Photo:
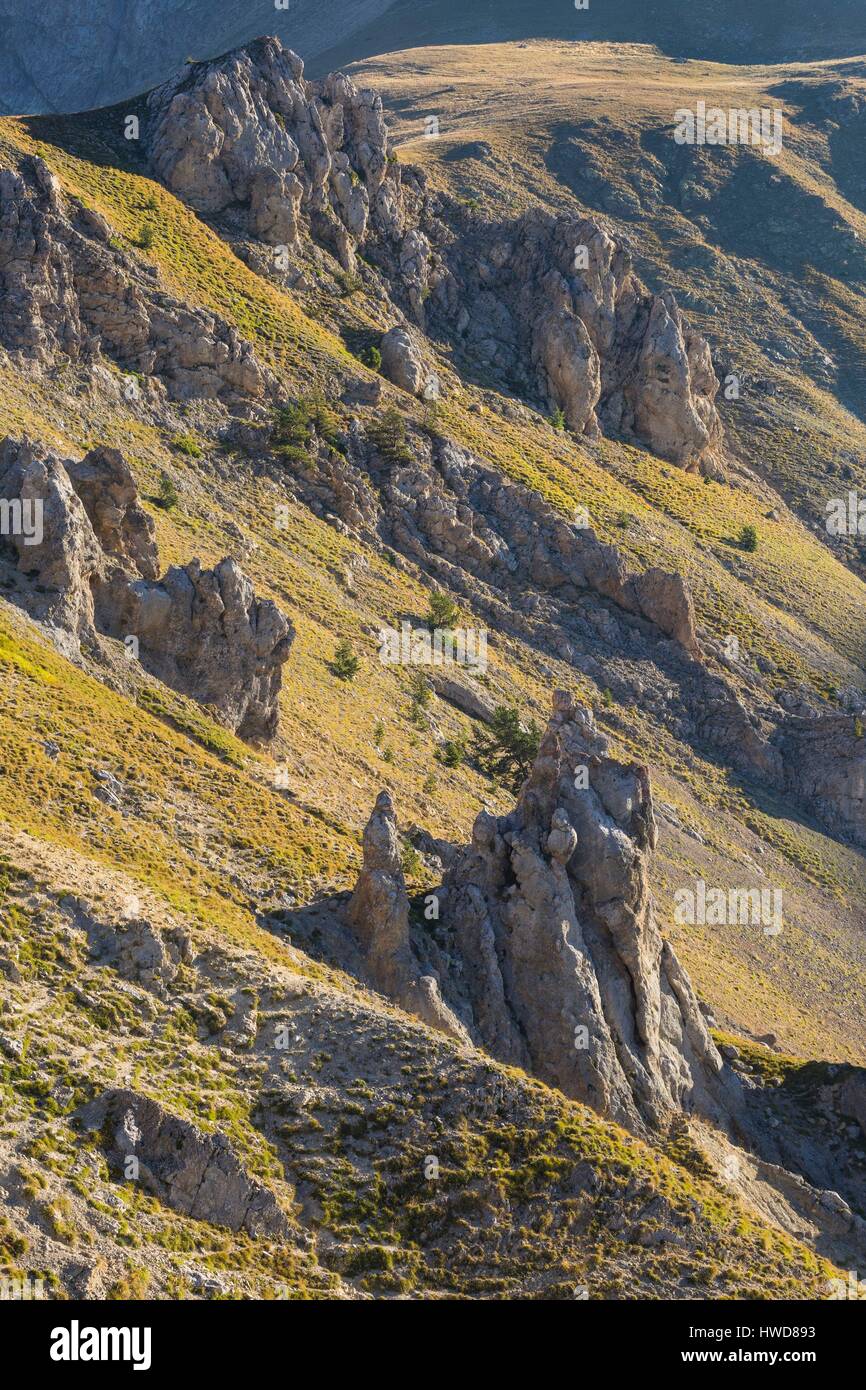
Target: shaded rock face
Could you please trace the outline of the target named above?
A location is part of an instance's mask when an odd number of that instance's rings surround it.
[[[736,1106],[736,1089],[712,1041],[687,976],[655,923],[648,874],[656,836],[648,774],[644,767],[622,765],[606,755],[606,740],[595,731],[591,715],[575,706],[569,696],[559,694],[535,764],[512,814],[498,819],[483,811],[475,823],[472,845],[457,859],[446,878],[444,919],[455,932],[472,1019],[472,1034],[502,1060],[527,1067],[542,1079],[631,1128],[660,1127],[674,1110],[694,1110],[721,1120]]]
[[[404,1009],[438,1030],[458,1039],[469,1040],[466,1030],[442,1000],[438,982],[434,976],[422,974],[412,949],[409,931],[410,906],[400,859],[400,847],[393,804],[389,792],[381,792],[363,835],[363,867],[347,910],[347,920],[362,950],[366,970],[373,986]]]
[[[41,158],[25,157],[18,170],[0,169],[0,345],[40,368],[65,360],[82,364],[93,363],[101,353],[124,369],[157,379],[172,398],[209,397],[227,401],[263,396],[269,382],[249,346],[231,326],[204,310],[190,308],[159,289],[154,274],[128,254],[113,248],[111,228],[101,215],[64,196],[58,181]]]
[[[48,628],[66,654],[74,654],[83,644],[100,656],[99,634],[123,640],[135,637],[142,666],[170,686],[213,708],[228,726],[252,742],[270,739],[276,731],[281,673],[295,632],[271,600],[258,600],[250,582],[233,559],[225,559],[210,571],[194,560],[184,567],[171,567],[160,581],[153,524],[139,504],[134,479],[122,456],[113,449],[95,449],[78,462],[38,456],[31,445],[6,439],[0,446],[0,498],[42,505],[40,543],[31,545],[23,533],[0,538],[0,575],[8,595]]]
[[[305,81],[301,59],[269,37],[214,63],[193,65],[150,95],[147,141],[152,167],[176,194],[204,213],[245,218],[247,235],[272,244],[297,245],[302,232],[329,248],[346,268],[353,268],[358,247],[377,266],[388,284],[390,297],[423,331],[428,323],[457,344],[464,356],[551,410],[561,409],[574,432],[594,435],[600,427],[639,442],[682,467],[713,473],[719,470],[723,431],[714,401],[718,386],[706,341],[686,324],[672,294],[651,295],[633,273],[629,253],[592,220],[532,212],[510,223],[490,224],[446,197],[429,195],[422,171],[397,163],[391,151],[380,98],[337,72],[315,84]],[[396,325],[382,342],[385,375],[415,395],[422,385],[423,355],[403,325]]]
[[[530,393],[539,393],[550,409],[560,408],[574,432],[594,435],[601,425],[612,433],[639,441],[661,457],[691,470],[717,471],[722,447],[722,426],[713,401],[719,388],[706,342],[686,324],[672,294],[651,295],[633,273],[629,253],[592,220],[532,211],[513,223],[499,226],[485,246],[483,234],[469,225],[453,245],[449,261],[456,287],[439,282],[432,293],[435,306],[458,312],[458,331],[469,350]]]
[[[79,1112],[84,1127],[101,1131],[109,1165],[123,1177],[129,1177],[126,1165],[130,1157],[138,1160],[137,1182],[176,1212],[234,1230],[244,1230],[252,1236],[278,1240],[289,1234],[289,1222],[269,1190],[249,1176],[222,1133],[206,1134],[149,1098],[129,1089],[109,1089]]]
[[[783,760],[785,788],[797,796],[832,833],[841,834],[861,846],[866,846],[866,711],[860,716],[836,714],[811,719],[791,717],[782,725],[776,740]]]

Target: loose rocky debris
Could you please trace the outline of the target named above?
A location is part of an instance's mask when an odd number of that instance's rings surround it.
[[[175,1211],[234,1230],[246,1230],[251,1236],[278,1240],[287,1236],[290,1224],[269,1190],[248,1176],[222,1133],[208,1135],[145,1096],[128,1089],[110,1089],[81,1109],[79,1118],[85,1129],[100,1131],[110,1167],[121,1177],[129,1177],[129,1159],[136,1159],[136,1180]]]
[[[178,929],[165,933],[144,917],[136,917],[110,924],[87,916],[83,923],[88,933],[91,956],[97,964],[113,968],[125,979],[136,982],[162,996],[177,978],[181,964],[190,964],[192,953],[189,937]]]
[[[153,523],[140,505],[132,473],[119,451],[97,448],[80,460],[64,460],[8,438],[0,444],[0,496],[41,508],[41,533],[34,544],[23,531],[0,539],[0,579],[8,595],[49,630],[65,654],[74,656],[82,647],[99,658],[101,635],[136,644],[131,652],[151,674],[179,691],[213,707],[228,726],[244,738],[264,742],[276,733],[282,664],[286,661],[294,634],[291,624],[270,600],[257,599],[251,583],[234,560],[225,558],[212,570],[203,570],[198,560],[168,570],[160,581]]]

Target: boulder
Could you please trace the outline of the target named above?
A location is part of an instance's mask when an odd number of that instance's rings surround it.
[[[381,357],[381,369],[384,376],[394,384],[413,395],[421,395],[429,375],[415,337],[408,328],[396,326],[383,335],[380,345]]]
[[[457,677],[440,669],[432,668],[429,673],[429,683],[438,696],[471,717],[488,724],[492,722],[497,703],[484,691],[465,677]]]

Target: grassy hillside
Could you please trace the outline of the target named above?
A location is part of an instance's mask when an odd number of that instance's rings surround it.
[[[257,547],[243,560],[259,591],[275,598],[295,622],[299,635],[285,677],[280,741],[267,758],[236,750],[239,768],[222,753],[223,734],[177,697],[151,691],[138,697],[157,737],[168,726],[167,766],[192,728],[194,764],[209,760],[230,771],[197,784],[186,813],[209,853],[206,872],[242,880],[219,890],[256,907],[260,896],[290,889],[304,899],[319,887],[348,884],[357,865],[357,835],[382,784],[392,788],[400,819],[463,840],[480,805],[506,806],[506,799],[470,768],[446,769],[435,760],[436,740],[467,735],[471,721],[437,701],[432,731],[412,726],[407,673],[378,664],[375,635],[381,623],[426,612],[429,591],[419,573],[393,569],[379,554],[357,554],[347,539],[252,473],[242,458],[214,447],[212,417],[203,405],[176,406],[176,428],[168,432],[138,413],[82,390],[71,370],[37,384],[5,366],[2,378],[5,425],[74,454],[101,441],[124,449],[148,498],[163,468],[177,481],[182,503],[169,514],[152,506],[164,565],[197,555],[211,563],[237,544],[226,528],[235,523]],[[443,425],[457,439],[570,514],[575,502],[587,507],[595,527],[641,569],[653,563],[685,573],[694,591],[699,621],[713,636],[738,635],[750,659],[771,659],[779,684],[793,677],[822,692],[857,679],[864,641],[864,586],[757,476],[735,476],[733,487],[696,480],[636,449],[604,441],[592,448],[552,429],[542,418],[507,419],[494,394],[459,384],[444,363]],[[702,841],[692,841],[697,860],[739,883],[743,853],[789,887],[793,929],[822,940],[821,954],[779,951],[760,987],[751,968],[767,943],[736,938],[678,942],[700,990],[732,1023],[758,1032],[777,1031],[791,1048],[862,1058],[864,1044],[856,1002],[862,976],[851,949],[862,927],[864,903],[859,857],[790,818],[789,810],[760,803],[727,772],[684,753],[650,714],[636,709],[605,710],[598,687],[557,661],[542,658],[518,641],[493,637],[490,677],[492,691],[544,719],[551,683],[567,684],[593,703],[621,751],[649,760],[675,804],[686,804]],[[4,122],[0,134],[6,157],[38,149],[72,193],[105,213],[120,237],[135,238],[144,220],[155,229],[149,257],[169,285],[236,322],[293,391],[331,390],[341,374],[365,375],[340,334],[374,324],[381,311],[365,290],[289,294],[253,273],[209,227],[139,170],[111,114],[78,122]],[[150,783],[154,820],[173,792],[155,765],[119,757],[122,737],[100,748],[101,734],[89,734],[84,757]],[[509,143],[521,182],[541,175],[499,107],[481,131]],[[41,687],[45,728],[73,723],[78,695],[59,682]],[[443,139],[412,146],[434,177],[455,178],[446,123]],[[363,659],[360,677],[346,685],[328,670],[335,643],[347,636]],[[71,796],[55,790],[57,832],[91,841],[91,825],[70,814]],[[659,891],[664,921],[678,870],[664,867],[669,848],[663,829]],[[118,729],[129,720],[128,699],[90,684],[91,698],[115,708]],[[760,532],[759,550],[747,556],[730,543],[750,521]],[[172,445],[175,438],[198,434],[204,457],[193,459]],[[275,502],[291,506],[291,529],[274,531]],[[237,808],[230,836],[218,812],[228,794]],[[386,385],[384,394],[410,413],[420,408]],[[288,768],[288,793],[274,788],[274,767]],[[44,770],[54,788],[67,774],[55,765]],[[32,772],[20,756],[15,761],[24,788]],[[840,1013],[825,1021],[828,993]],[[411,95],[416,74],[409,64],[404,79]],[[372,75],[389,90],[385,66]],[[460,91],[460,49],[452,67]]]
[[[425,721],[413,711],[409,671],[378,662],[378,628],[427,614],[431,581],[420,567],[348,538],[237,449],[219,442],[225,411],[207,402],[175,403],[162,414],[93,385],[71,365],[37,376],[0,360],[0,434],[27,435],[71,457],[102,443],[124,451],[156,528],[162,566],[238,553],[259,594],[276,599],[298,632],[284,675],[279,739],[265,751],[243,745],[198,706],[115,658],[108,671],[68,663],[14,607],[0,601],[0,930],[3,1181],[15,1191],[18,1226],[0,1228],[6,1267],[56,1272],[86,1250],[99,1294],[189,1296],[211,1279],[215,1296],[495,1295],[653,1297],[804,1297],[824,1290],[829,1267],[729,1196],[705,1158],[674,1133],[654,1152],[539,1085],[424,1030],[349,979],[288,944],[274,913],[349,888],[360,865],[359,835],[380,788],[392,790],[400,822],[463,843],[480,808],[506,811],[514,797],[469,765],[446,766],[443,744],[470,738],[473,721],[434,696]],[[577,440],[479,382],[460,381],[442,344],[440,429],[570,517],[579,504],[635,570],[657,565],[686,576],[704,638],[738,637],[747,659],[730,679],[752,693],[797,682],[826,696],[864,680],[865,582],[817,530],[826,489],[866,478],[859,368],[862,286],[825,261],[815,312],[795,298],[803,267],[746,242],[742,222],[756,170],[726,169],[710,226],[677,201],[656,164],[660,128],[693,93],[769,101],[780,74],[666,63],[638,47],[566,46],[536,44],[391,55],[362,70],[387,95],[404,157],[421,161],[434,183],[503,216],[535,203],[593,211],[629,242],[647,283],[674,286],[717,355],[743,372],[744,398],[723,408],[733,450],[727,483],[702,481],[621,442]],[[866,1063],[863,857],[676,738],[651,709],[615,703],[598,683],[523,639],[491,632],[487,692],[543,723],[552,686],[566,686],[593,707],[618,756],[650,763],[660,832],[654,883],[658,915],[718,1025],[736,1037],[773,1034],[791,1055]],[[0,121],[0,163],[39,152],[71,194],[101,212],[130,250],[150,228],[146,257],[169,290],[235,323],[292,396],[322,391],[342,419],[368,423],[389,403],[417,422],[425,407],[386,383],[378,408],[341,405],[344,382],[371,376],[351,348],[388,327],[367,266],[353,283],[333,267],[291,293],[248,267],[221,236],[153,180],[122,136],[117,109],[78,120]],[[175,1112],[222,1131],[294,1219],[291,1248],[255,1249],[245,1237],[218,1234],[202,1252],[200,1226],[116,1185],[70,1118],[79,1102],[114,1084],[136,1085]],[[163,995],[92,962],[82,934],[137,902],[160,929],[189,931],[197,951]],[[673,924],[674,889],[695,878],[783,889],[786,927],[781,936]],[[866,220],[833,179],[833,152],[816,127],[800,125],[777,164],[798,209],[820,205],[853,232]],[[254,995],[259,1027],[244,1043],[232,1025],[239,978]],[[330,662],[343,638],[361,659],[354,681],[340,680]],[[296,1034],[292,1056],[276,1055],[272,1027],[289,1016]],[[167,511],[155,499],[163,471],[176,483],[180,502]],[[98,797],[104,771],[122,784],[120,810]],[[441,115],[438,142],[415,138],[429,111]],[[754,554],[735,543],[746,524],[759,533]],[[431,1153],[445,1176],[437,1186],[422,1177]],[[414,859],[409,886],[427,887],[428,871]],[[288,507],[289,528],[276,529],[276,505]]]

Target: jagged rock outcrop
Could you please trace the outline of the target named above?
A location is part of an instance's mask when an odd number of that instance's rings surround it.
[[[156,578],[158,573],[158,558],[153,521],[139,503],[137,487],[132,472],[122,454],[116,449],[97,447],[79,460],[64,460],[63,466],[93,528],[95,539],[105,554],[124,563],[146,579]]]
[[[66,463],[50,453],[41,458],[29,441],[18,442],[8,438],[0,444],[0,497],[13,506],[20,501],[25,527],[10,527],[0,542],[4,587],[31,615],[58,634],[64,650],[95,635],[95,595],[117,568],[125,576],[151,577],[157,570],[153,523],[140,506],[131,472],[118,451],[96,448],[79,461]]]
[[[436,284],[432,303],[445,309],[434,321],[456,312],[458,334],[475,355],[532,396],[539,394],[551,409],[562,409],[569,427],[578,433],[595,434],[599,427],[645,444],[658,455],[690,470],[719,471],[723,429],[714,403],[718,387],[707,342],[686,323],[672,294],[651,295],[634,274],[629,253],[594,220],[532,211],[511,224],[499,226],[484,245],[480,234],[467,225],[455,241],[448,261],[455,285]]]
[[[686,468],[715,473],[720,467],[722,428],[714,402],[718,386],[707,342],[686,323],[672,294],[650,295],[633,272],[629,253],[595,221],[534,211],[506,224],[483,221],[449,198],[428,193],[423,172],[398,162],[390,145],[380,97],[337,72],[317,84],[306,81],[301,60],[274,38],[265,38],[212,63],[191,65],[150,95],[146,141],[153,169],[177,195],[207,214],[226,217],[230,232],[240,223],[253,239],[295,247],[303,234],[328,247],[349,270],[360,247],[385,278],[391,300],[423,330],[428,323],[456,342],[465,358],[550,409],[561,409],[574,432],[593,435],[601,427],[643,443],[662,457]],[[382,343],[384,374],[414,394],[423,386],[423,355],[404,324],[397,324]]]
[[[79,1111],[82,1126],[101,1134],[109,1165],[120,1177],[141,1183],[143,1188],[179,1213],[234,1230],[246,1230],[251,1236],[278,1240],[288,1235],[289,1223],[271,1191],[249,1176],[222,1133],[207,1134],[140,1093],[120,1088],[107,1090]],[[131,1171],[130,1159],[136,1159],[135,1171]]]
[[[569,695],[557,693],[549,726],[514,812],[499,819],[483,811],[475,822],[473,840],[446,876],[443,921],[455,931],[475,1037],[501,1059],[527,1067],[544,1080],[632,1128],[661,1126],[674,1110],[695,1110],[719,1120],[737,1108],[737,1089],[711,1039],[688,978],[655,922],[648,874],[656,837],[648,770],[612,760],[589,712],[576,707]]]
[[[160,581],[153,524],[139,503],[133,476],[118,451],[97,448],[76,462],[38,455],[31,444],[7,439],[0,446],[0,500],[28,504],[39,519],[38,538],[16,528],[0,541],[0,575],[6,594],[47,627],[63,651],[73,655],[82,645],[99,658],[99,635],[134,641],[135,653],[145,669],[174,688],[211,707],[228,726],[250,741],[265,741],[276,733],[281,672],[294,635],[293,627],[271,600],[258,600],[251,583],[234,560],[226,558],[212,570],[203,570],[198,561],[169,569]]]
[[[379,795],[363,836],[363,868],[345,914],[363,952],[366,971],[373,986],[404,1009],[440,1031],[459,1039],[468,1040],[467,1031],[443,1001],[436,977],[422,974],[413,953],[409,933],[409,900],[401,864],[399,840],[393,803],[388,792],[383,790]]]
[[[40,368],[64,361],[87,365],[96,361],[100,353],[128,371],[157,379],[172,398],[209,397],[226,401],[262,397],[271,387],[251,348],[234,327],[205,310],[189,307],[160,289],[154,271],[118,247],[110,226],[100,214],[63,194],[59,181],[40,157],[24,157],[18,169],[0,169],[0,346]]]
[[[122,638],[133,634],[138,640],[140,661],[150,672],[179,691],[216,710],[221,720],[245,739],[254,742],[268,741],[276,733],[279,715],[278,700],[283,668],[294,636],[293,627],[272,601],[257,599],[250,581],[233,558],[225,558],[211,570],[203,570],[198,560],[170,568],[159,582],[139,581],[113,587],[102,606],[106,634]]]
[[[380,97],[368,90],[359,90],[347,76],[335,72],[316,85],[304,80],[302,60],[274,38],[264,38],[213,63],[191,65],[150,95],[146,139],[153,168],[173,192],[202,212],[216,216],[229,210],[246,212],[248,234],[272,244],[296,245],[302,219],[315,238],[330,247],[347,269],[354,265],[354,249],[370,235],[382,234],[400,244],[409,219],[401,167],[390,150]],[[411,243],[402,250],[408,263],[418,251]],[[421,183],[414,174],[410,180],[417,191]]]

